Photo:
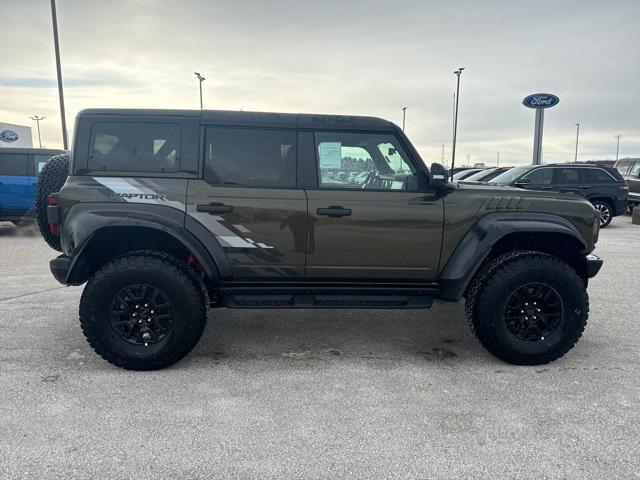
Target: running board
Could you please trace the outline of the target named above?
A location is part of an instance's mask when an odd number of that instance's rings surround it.
[[[362,308],[385,309],[419,309],[432,307],[433,299],[437,297],[437,289],[423,286],[415,287],[399,285],[370,285],[366,286],[358,285],[312,285],[314,286],[272,285],[266,286],[262,285],[242,286],[225,286],[222,290],[225,305],[230,308],[254,308],[258,309],[275,308],[322,308],[355,309]]]

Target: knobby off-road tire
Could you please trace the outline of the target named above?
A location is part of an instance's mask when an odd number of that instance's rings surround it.
[[[173,256],[162,252],[138,251],[113,260],[102,267],[90,278],[83,292],[80,303],[80,321],[83,332],[92,348],[106,360],[114,365],[131,370],[156,370],[172,365],[190,352],[201,338],[207,320],[208,308],[208,295],[196,272],[186,264]]]
[[[556,257],[535,251],[515,251],[503,255],[487,263],[475,277],[466,294],[466,315],[473,333],[490,353],[507,362],[519,365],[536,365],[548,363],[566,354],[580,338],[586,326],[589,308],[589,303],[585,283],[569,265]]]
[[[62,251],[59,235],[55,235],[50,232],[47,217],[48,196],[61,190],[69,174],[70,155],[65,153],[54,156],[48,160],[40,174],[37,182],[35,208],[37,225],[41,234],[48,245],[55,250]]]

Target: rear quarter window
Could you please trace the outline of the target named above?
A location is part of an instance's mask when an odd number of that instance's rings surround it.
[[[588,168],[583,170],[584,181],[587,183],[615,183],[614,177],[606,171],[600,168]]]
[[[92,172],[109,171],[143,173],[147,172],[158,173],[174,173],[180,171],[180,140],[181,130],[180,125],[168,123],[148,123],[126,122],[117,123],[101,122],[95,122],[92,128],[89,148],[88,167]]]

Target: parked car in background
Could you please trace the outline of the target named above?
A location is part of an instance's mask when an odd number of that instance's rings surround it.
[[[544,190],[580,194],[589,200],[600,214],[600,222],[601,228],[608,226],[613,217],[626,213],[629,188],[621,174],[614,167],[570,163],[565,164],[531,165],[516,167],[496,177],[489,183],[496,185],[508,185],[531,190]]]
[[[616,162],[614,166],[626,181],[629,187],[628,202],[630,209],[640,205],[640,159],[623,159]]]
[[[48,160],[53,156],[64,152],[60,150],[54,150],[27,148],[1,148],[0,153],[0,221],[10,221],[19,226],[34,220],[35,193],[38,175]]]
[[[454,174],[452,178],[452,181],[460,181],[465,179],[474,174],[485,170],[486,169],[474,168],[469,168],[471,169],[464,170]]]
[[[486,183],[492,180],[499,175],[511,169],[513,167],[501,167],[497,168],[490,168],[473,174],[461,181],[464,183],[470,183],[475,182],[482,183]]]

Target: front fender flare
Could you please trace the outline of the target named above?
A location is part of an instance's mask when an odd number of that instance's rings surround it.
[[[440,298],[451,301],[456,301],[461,298],[470,282],[491,251],[492,246],[501,239],[510,234],[518,232],[529,233],[554,233],[571,237],[577,240],[585,250],[587,245],[576,227],[567,219],[556,214],[519,212],[517,214],[506,212],[497,212],[485,216],[478,220],[462,239],[445,265],[438,280],[441,286]]]

